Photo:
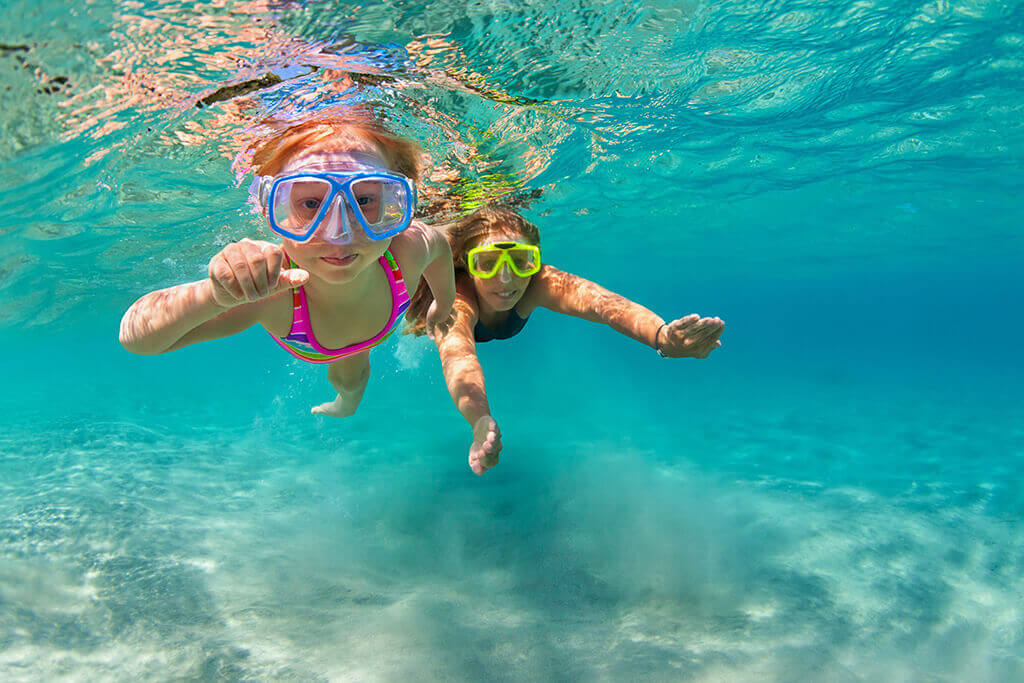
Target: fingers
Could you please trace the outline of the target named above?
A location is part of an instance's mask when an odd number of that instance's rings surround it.
[[[265,298],[280,289],[284,253],[280,246],[267,242],[244,239],[226,247],[211,260],[209,272],[211,278],[232,300],[232,305],[254,301]],[[308,279],[308,272],[292,270],[286,286],[294,286],[295,273],[303,273],[302,282]]]
[[[710,318],[705,318],[698,323],[691,337],[696,343],[705,343],[720,336],[724,328],[724,323]]]
[[[701,358],[707,358],[711,352],[723,344],[718,339],[725,330],[725,325],[720,318],[707,318],[708,324],[699,331],[699,335],[696,340],[696,349],[698,352],[696,357]]]
[[[282,271],[278,277],[274,292],[284,289],[298,287],[304,285],[309,279],[309,272],[303,269],[296,268]]]
[[[469,464],[472,471],[479,476],[481,476],[485,473],[486,469],[475,459],[473,455],[470,455]]]
[[[678,343],[693,337],[695,333],[701,329],[703,320],[697,314],[691,314],[669,324],[666,330],[666,340]]]
[[[454,308],[441,312],[438,308],[436,300],[431,303],[426,316],[426,326],[428,335],[432,339],[445,336],[455,324],[455,312]]]
[[[268,243],[263,243],[262,251],[266,259],[266,269],[268,285],[267,295],[273,294],[281,290],[302,286],[309,280],[309,272],[301,268],[284,268],[285,252],[280,246]]]
[[[217,291],[216,298],[221,305],[235,305],[243,300],[244,293],[235,276],[232,268],[222,251],[211,259],[208,269],[210,279],[214,284]]]
[[[695,325],[700,321],[700,316],[696,314],[691,314],[672,322],[668,326],[668,331],[677,331],[689,329]]]
[[[283,249],[274,245],[262,245],[260,249],[263,260],[263,268],[256,268],[257,284],[257,291],[263,296],[267,296],[277,290],[284,257]]]
[[[255,301],[267,295],[266,277],[266,256],[263,251],[262,244],[246,238],[235,244],[235,249],[230,250],[227,259],[248,301]],[[261,279],[263,283],[263,290],[259,289]]]
[[[710,354],[714,350],[722,346],[721,342],[716,340],[714,344],[700,355],[696,357],[702,359],[706,359]]]
[[[474,473],[481,475],[489,469],[497,465],[499,461],[499,455],[502,449],[500,430],[495,420],[489,416],[482,416],[474,426],[474,443],[470,449],[469,464]]]
[[[470,467],[475,474],[482,475],[488,470],[496,466],[499,462],[500,444],[496,449],[492,446],[486,450],[483,446],[479,451],[475,451],[470,454],[469,461]]]
[[[690,337],[683,342],[694,356],[698,358],[706,358],[709,353],[719,344],[718,339],[724,328],[724,324],[717,323],[707,318],[707,322],[699,327]]]
[[[666,339],[663,350],[667,355],[675,357],[687,357],[706,358],[709,353],[720,345],[718,339],[724,330],[725,323],[719,317],[710,317],[702,318],[696,314],[690,314],[669,324]]]
[[[454,314],[450,314],[447,318],[438,323],[434,326],[435,334],[440,334],[440,336],[445,336],[450,331],[454,324],[455,320]]]

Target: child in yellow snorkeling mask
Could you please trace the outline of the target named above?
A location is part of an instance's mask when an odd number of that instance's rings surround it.
[[[532,312],[538,307],[606,324],[621,333],[654,348],[660,356],[674,358],[684,357],[705,358],[719,346],[725,323],[717,317],[707,318],[694,314],[668,322],[646,308],[582,278],[542,263],[538,229],[509,208],[485,206],[446,228],[456,272],[457,291],[454,322],[450,327],[432,334],[440,353],[446,384],[458,409],[473,429],[468,465],[479,475],[497,464],[502,447],[500,429],[490,413],[481,366],[476,353],[476,343],[512,338],[522,330]],[[426,334],[425,315],[432,301],[429,291],[422,287],[415,294],[407,316],[411,322],[407,332]]]

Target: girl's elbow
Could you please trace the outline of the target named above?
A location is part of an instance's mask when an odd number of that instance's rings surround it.
[[[156,355],[163,352],[163,349],[159,349],[145,343],[144,339],[137,338],[122,331],[119,335],[119,341],[122,347],[129,352],[138,355]]]
[[[137,330],[128,322],[128,313],[123,319],[119,331],[119,342],[124,349],[134,354],[141,355],[156,355],[165,351],[165,349],[157,347],[150,342],[145,334],[139,334]]]

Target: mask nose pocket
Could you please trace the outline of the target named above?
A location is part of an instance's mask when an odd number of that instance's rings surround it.
[[[351,241],[352,233],[346,202],[342,193],[338,192],[331,203],[323,220],[323,238],[329,242],[336,244],[346,244]]]

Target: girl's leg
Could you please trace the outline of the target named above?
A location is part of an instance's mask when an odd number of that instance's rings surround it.
[[[368,351],[331,363],[328,368],[328,378],[338,394],[336,400],[313,407],[311,411],[314,414],[341,417],[346,417],[354,414],[360,403],[370,375],[369,355]]]

